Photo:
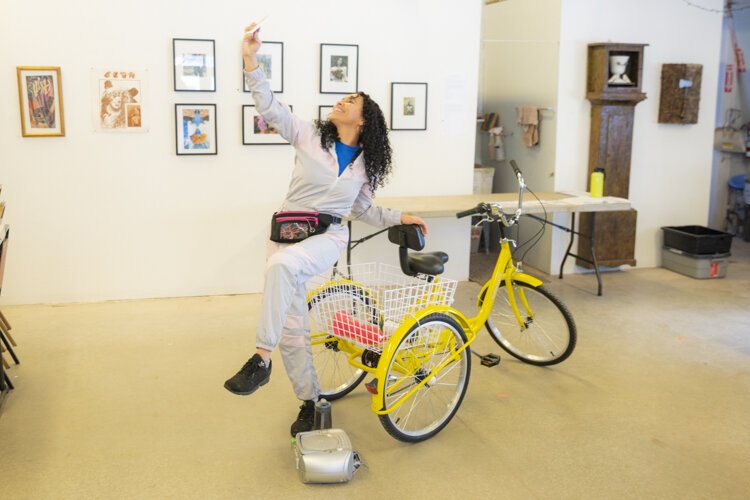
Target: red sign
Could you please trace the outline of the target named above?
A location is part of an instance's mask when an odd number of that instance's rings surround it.
[[[734,68],[733,64],[727,64],[725,72],[724,93],[732,93],[733,83]]]

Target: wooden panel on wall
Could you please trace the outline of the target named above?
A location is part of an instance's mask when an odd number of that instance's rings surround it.
[[[698,122],[698,116],[702,75],[702,64],[663,64],[662,68],[661,83],[661,90],[658,123],[684,124],[694,124]]]

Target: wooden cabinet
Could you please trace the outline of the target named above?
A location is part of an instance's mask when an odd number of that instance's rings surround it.
[[[604,196],[629,197],[630,170],[635,106],[647,97],[641,90],[643,52],[644,44],[608,44],[592,44],[588,46],[587,83],[586,97],[591,103],[591,122],[588,173],[588,182],[595,167],[600,167],[605,169]],[[594,236],[593,246],[599,266],[636,265],[634,255],[637,214],[635,209],[623,212],[591,213],[580,213],[580,233]],[[578,256],[593,261],[589,241],[579,240]],[[591,268],[593,264],[579,259],[576,264]]]

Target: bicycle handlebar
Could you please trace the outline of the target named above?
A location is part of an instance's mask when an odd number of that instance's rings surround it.
[[[483,203],[479,203],[476,207],[456,213],[456,218],[461,218],[485,212],[487,204]]]
[[[510,160],[510,164],[516,176],[519,186],[518,207],[513,215],[509,218],[503,213],[499,204],[479,203],[476,207],[456,213],[456,217],[459,218],[480,214],[488,216],[503,223],[507,228],[516,223],[522,214],[523,197],[526,186],[522,173],[514,160]],[[493,207],[497,207],[497,214],[493,216]]]

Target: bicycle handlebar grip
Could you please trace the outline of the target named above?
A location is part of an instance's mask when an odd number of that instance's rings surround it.
[[[511,159],[510,164],[516,175],[522,175],[522,174],[515,161],[516,160],[512,160]]]
[[[481,204],[474,207],[474,208],[459,212],[456,215],[457,218],[461,218],[472,215],[480,213],[480,210]]]

